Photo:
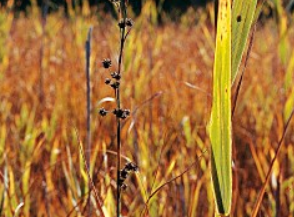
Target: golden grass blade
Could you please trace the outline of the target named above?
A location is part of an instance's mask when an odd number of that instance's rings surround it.
[[[235,0],[234,2],[233,0],[232,17],[232,84],[233,84],[237,75],[238,71],[246,45],[246,44],[250,30],[254,20],[257,3],[257,0]]]
[[[285,76],[284,83],[285,89],[287,90],[291,87],[293,86],[293,82],[294,66],[294,50],[293,50],[288,64]]]
[[[217,214],[227,215],[230,213],[232,196],[232,191],[231,148],[232,143],[231,136],[231,0],[220,0],[219,4],[218,21],[216,43],[215,59],[213,77],[213,95],[212,110],[210,124],[208,127],[210,138],[212,144],[211,157],[211,167],[213,191],[214,193],[217,209]]]
[[[265,182],[263,184],[262,189],[261,189],[256,202],[254,208],[252,212],[251,217],[256,217],[258,213],[259,209],[261,205],[262,200],[268,183],[275,164],[277,162],[278,156],[281,150],[284,138],[291,121],[293,116],[294,116],[294,109],[293,109],[290,116],[285,125],[282,136],[278,143],[278,147],[275,153],[275,155],[271,162],[269,170],[267,174]]]
[[[285,124],[286,122],[290,116],[293,108],[294,106],[294,87],[293,86],[291,92],[290,92],[287,100],[286,101],[283,113],[284,119]]]
[[[91,186],[90,186],[94,193],[97,207],[98,207],[99,212],[102,217],[106,217],[105,216],[103,209],[103,205],[101,200],[96,189],[92,179],[91,176],[90,171],[86,162],[86,157],[84,153],[83,146],[78,133],[76,129],[75,130],[76,134],[78,138],[79,142],[80,153],[84,162],[85,170],[87,177],[88,175],[88,179],[90,182]]]

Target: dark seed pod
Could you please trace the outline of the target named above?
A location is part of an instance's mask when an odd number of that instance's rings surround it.
[[[126,24],[125,24],[124,20],[120,20],[118,24],[119,27],[121,28],[125,28]]]
[[[126,26],[131,27],[132,27],[134,23],[132,19],[130,18],[126,18]]]
[[[106,78],[105,80],[105,84],[109,85],[111,83],[111,79],[110,78]]]
[[[137,165],[131,162],[129,162],[125,165],[125,169],[129,171],[137,172],[139,168],[138,167]]]
[[[128,186],[124,183],[122,183],[121,188],[123,191],[127,191],[126,190]]]
[[[124,183],[131,171],[132,172],[137,172],[138,170],[138,166],[135,164],[131,162],[127,162],[129,163],[126,163],[125,167],[120,171],[119,183],[118,183],[120,188],[123,190],[125,190],[127,186],[125,183]],[[117,110],[116,111],[117,113]]]
[[[130,111],[127,109],[121,110],[123,109],[115,109],[114,111],[113,109],[113,114],[117,115],[115,116],[122,119],[124,119],[126,118],[130,115]]]
[[[121,173],[121,177],[125,179],[126,179],[128,174],[127,170],[122,170]]]
[[[127,116],[130,116],[130,110],[129,109],[125,109],[124,111]]]
[[[121,75],[116,72],[112,72],[111,75],[111,77],[117,80],[120,80],[121,76]]]
[[[122,119],[126,119],[127,117],[127,115],[123,112],[120,118]]]
[[[103,60],[102,63],[103,67],[106,68],[106,69],[111,67],[111,60],[107,58]]]
[[[106,108],[102,108],[99,110],[99,114],[102,116],[106,116],[108,112],[104,109]]]
[[[126,109],[124,109],[122,113],[121,118],[123,119],[127,118],[130,114],[130,110]]]
[[[115,113],[116,117],[121,118],[123,114],[123,110],[121,109],[115,109],[113,112],[114,115]]]
[[[117,81],[109,85],[113,88],[116,89],[119,87],[120,83]]]

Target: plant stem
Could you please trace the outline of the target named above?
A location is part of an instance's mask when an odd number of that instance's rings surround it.
[[[120,178],[121,158],[121,121],[119,117],[116,118],[117,122],[117,194],[116,199],[117,203],[116,212],[116,216],[118,217],[120,216],[121,204],[121,199]],[[120,44],[120,51],[118,63],[118,74],[122,73],[121,72],[121,68],[123,53],[125,38],[125,26],[124,28],[120,28],[121,33]],[[120,3],[120,7],[121,19],[122,17],[124,24],[126,20],[126,9],[125,0],[121,0]],[[116,97],[117,109],[120,109],[120,88],[119,86],[116,90]]]
[[[86,126],[87,131],[87,135],[86,144],[87,144],[86,151],[86,163],[89,170],[90,170],[90,166],[91,148],[91,96],[90,77],[90,66],[91,46],[91,39],[92,27],[90,27],[88,33],[88,35],[87,40],[85,45],[86,55],[86,84],[87,88],[86,92],[87,98],[87,103],[86,122],[87,128]],[[88,201],[88,216],[91,216],[91,205],[90,200],[91,194],[89,194]],[[88,184],[90,190],[91,188],[91,183],[89,179]]]
[[[44,52],[45,43],[46,31],[47,18],[48,8],[48,0],[43,0],[42,5],[42,34],[40,51],[39,67],[40,67],[39,71],[40,75],[39,80],[39,101],[41,105],[42,106],[43,106],[44,98],[44,62],[43,64]]]
[[[125,26],[124,28],[120,28],[121,33],[120,44],[120,52],[118,64],[118,74],[122,73],[121,72],[121,68],[123,52],[125,40]],[[120,5],[121,11],[121,16],[123,20],[124,24],[126,20],[126,10],[125,1],[123,0],[121,0],[121,7]]]
[[[120,178],[121,157],[121,134],[120,136],[121,126],[120,119],[119,117],[115,118],[117,119],[117,199],[116,197],[117,203],[117,211],[116,209],[117,217],[121,216],[120,215],[121,197],[120,184],[119,180]],[[117,88],[116,93],[117,107],[119,110],[120,106],[120,95],[119,88]]]

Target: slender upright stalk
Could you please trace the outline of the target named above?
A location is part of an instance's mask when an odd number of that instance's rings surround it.
[[[116,199],[117,203],[116,212],[116,216],[118,217],[120,216],[121,204],[121,197],[120,178],[121,158],[121,121],[119,117],[116,117],[117,123],[117,194]],[[125,26],[122,28],[120,28],[121,33],[120,40],[120,51],[118,63],[118,73],[120,76],[121,70],[121,66],[122,62],[123,52],[125,40]],[[121,0],[120,3],[120,16],[122,20],[123,18],[123,23],[126,23],[126,9],[125,0]],[[120,102],[120,88],[119,86],[116,90],[116,99],[117,107],[118,111],[121,107]]]
[[[116,197],[117,205],[117,211],[116,209],[117,217],[121,216],[120,215],[121,199],[121,197],[120,181],[120,176],[121,158],[121,133],[120,135],[121,127],[121,123],[120,118],[117,117],[116,120],[117,118],[117,199]],[[116,92],[117,108],[120,108],[120,99],[119,88],[117,88]]]
[[[45,32],[47,20],[48,6],[48,0],[43,0],[42,5],[42,35],[40,51],[40,57],[39,61],[40,69],[39,88],[39,101],[41,105],[41,107],[44,101],[44,84],[43,65],[44,48],[45,38]]]
[[[91,146],[91,98],[90,79],[90,66],[91,46],[91,37],[92,27],[90,27],[88,34],[87,40],[85,44],[86,58],[86,84],[87,88],[86,92],[87,98],[87,106],[86,119],[87,119],[86,123],[87,127],[86,126],[87,131],[87,135],[86,144],[87,145],[86,150],[86,163],[90,173],[90,166]],[[91,216],[91,208],[90,199],[90,195],[89,193],[88,204],[88,216]],[[91,188],[91,182],[89,179],[88,184],[90,190]]]
[[[120,13],[118,25],[120,29],[120,48],[119,53],[118,66],[117,71],[110,74],[113,79],[107,78],[105,80],[105,84],[110,86],[115,90],[116,108],[111,112],[116,116],[117,128],[117,178],[116,182],[117,186],[116,203],[117,201],[116,208],[116,216],[120,217],[121,205],[121,189],[127,186],[123,183],[127,177],[129,172],[136,172],[138,169],[136,165],[129,162],[122,170],[121,167],[121,119],[124,119],[130,116],[130,109],[121,109],[120,96],[120,82],[121,78],[122,64],[124,45],[127,37],[130,32],[133,23],[131,19],[127,19],[126,14],[126,0],[110,0],[117,6],[119,2],[119,15]],[[107,69],[111,67],[111,61],[108,57],[102,61],[103,67]],[[99,112],[101,116],[105,116],[110,112],[103,108],[100,108]],[[126,26],[128,27],[128,31],[126,31]]]

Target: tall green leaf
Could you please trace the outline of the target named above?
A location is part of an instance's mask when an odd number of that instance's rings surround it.
[[[212,145],[211,156],[211,169],[213,190],[217,208],[217,214],[228,215],[230,212],[232,196],[232,192],[231,149],[232,144],[231,135],[231,58],[231,0],[219,0],[218,21],[216,41],[216,46],[214,66],[213,77],[213,97],[211,117],[208,129]]]
[[[238,71],[246,45],[246,44],[248,37],[254,18],[257,4],[257,0],[234,0],[233,2],[232,13],[232,84],[233,84],[237,75]]]

